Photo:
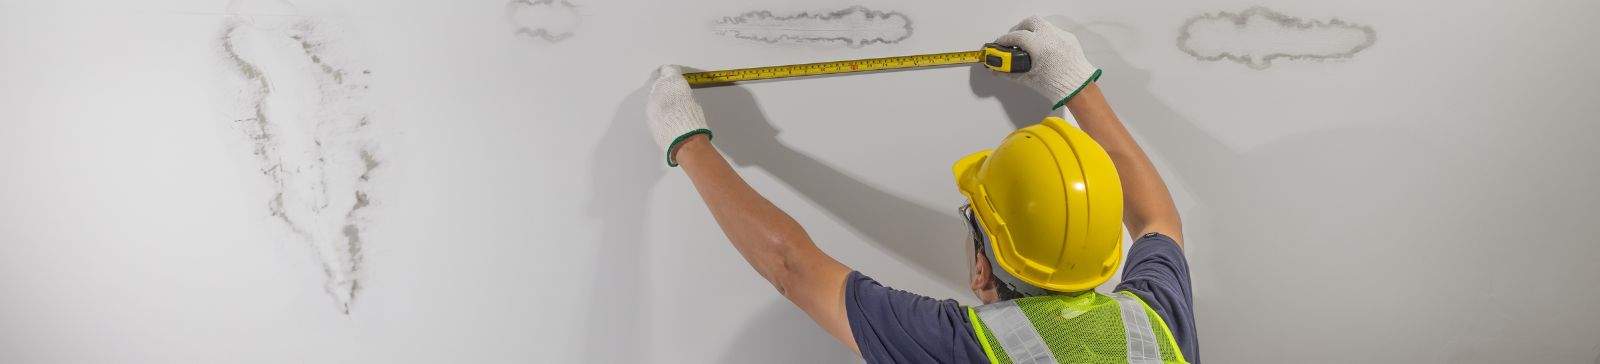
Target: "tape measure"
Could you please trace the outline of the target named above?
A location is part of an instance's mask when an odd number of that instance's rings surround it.
[[[737,69],[688,73],[683,75],[691,86],[726,84],[734,82],[860,72],[980,63],[993,70],[1010,73],[1020,73],[1030,71],[1032,63],[1029,54],[1018,48],[988,42],[981,50],[839,61]]]

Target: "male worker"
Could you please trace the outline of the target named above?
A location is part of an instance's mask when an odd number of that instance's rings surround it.
[[[1005,75],[1040,92],[1072,113],[1082,131],[1054,116],[1011,133],[995,150],[975,153],[956,162],[954,170],[959,188],[969,201],[961,210],[972,232],[971,289],[985,305],[974,308],[888,288],[842,264],[818,249],[798,224],[745,183],[713,146],[703,113],[676,66],[662,67],[649,95],[648,122],[670,165],[683,167],[729,240],[755,269],[830,334],[872,363],[1117,363],[1199,363],[1187,264],[1182,252],[1181,224],[1174,204],[1155,168],[1114,114],[1095,82],[1101,72],[1088,62],[1075,36],[1032,16],[995,41],[1030,52],[1035,65],[1030,72]],[[1093,289],[1108,280],[1122,260],[1122,224],[1139,237],[1129,251],[1122,281],[1111,295],[1096,293]]]

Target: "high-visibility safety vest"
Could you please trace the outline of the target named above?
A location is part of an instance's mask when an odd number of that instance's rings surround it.
[[[1075,296],[1058,295],[1029,297],[968,308],[968,317],[980,343],[991,363],[999,364],[1068,363],[1186,363],[1165,322],[1137,296],[1127,292],[1119,292],[1111,295],[1089,292]]]

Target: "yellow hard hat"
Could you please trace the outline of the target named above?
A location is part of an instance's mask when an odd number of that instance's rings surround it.
[[[958,161],[953,168],[958,188],[968,199],[977,220],[988,236],[987,253],[994,264],[1021,281],[1043,289],[1059,292],[1078,292],[1091,290],[1111,278],[1121,261],[1123,197],[1118,174],[1107,152],[1086,134],[1060,118],[1048,116],[1043,122],[1016,130],[1005,138],[997,148],[972,154]]]

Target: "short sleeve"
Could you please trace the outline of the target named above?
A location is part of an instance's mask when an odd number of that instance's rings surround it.
[[[1122,280],[1116,287],[1116,291],[1127,291],[1138,296],[1166,322],[1185,359],[1191,363],[1200,364],[1193,310],[1189,268],[1181,247],[1169,237],[1158,233],[1152,233],[1139,238],[1132,246],[1128,254]]]
[[[853,335],[862,356],[868,363],[987,363],[987,358],[973,333],[964,308],[953,300],[937,300],[924,296],[883,286],[876,281],[858,272],[852,272],[847,278],[844,298],[849,322]]]

